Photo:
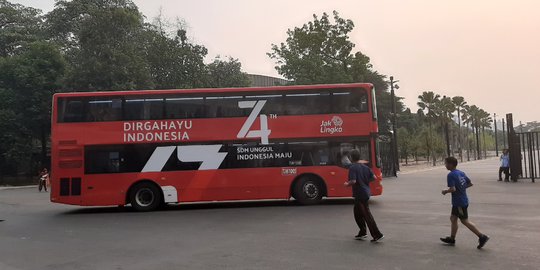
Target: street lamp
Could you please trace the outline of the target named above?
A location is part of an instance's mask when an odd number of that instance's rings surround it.
[[[394,175],[397,176],[397,171],[400,171],[399,164],[398,147],[397,142],[396,121],[396,106],[394,88],[397,90],[399,89],[399,85],[397,85],[398,80],[394,81],[394,77],[390,75],[390,79],[391,95],[391,100],[392,104],[391,108],[392,118],[392,133],[393,138],[392,139],[393,143],[392,145],[393,149],[394,163]]]

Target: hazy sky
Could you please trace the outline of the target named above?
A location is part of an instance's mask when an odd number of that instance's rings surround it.
[[[400,81],[398,95],[405,97],[405,104],[416,111],[417,96],[423,91],[432,90],[449,96],[462,95],[469,102],[499,116],[512,111],[515,120],[527,121],[540,120],[536,110],[540,104],[540,66],[540,0],[462,0],[444,1],[422,0],[342,0],[338,1],[322,0],[278,0],[268,1],[246,0],[134,0],[148,20],[155,17],[161,7],[165,16],[173,19],[177,17],[184,19],[188,24],[188,35],[196,42],[209,48],[209,60],[217,55],[239,58],[245,72],[277,76],[273,61],[266,56],[272,43],[279,43],[285,41],[287,29],[299,26],[312,19],[312,14],[330,13],[334,10],[339,11],[342,17],[352,19],[356,26],[351,36],[356,48],[370,57],[375,69],[383,74],[392,75]],[[42,9],[45,13],[53,9],[54,0],[13,0],[11,1]]]

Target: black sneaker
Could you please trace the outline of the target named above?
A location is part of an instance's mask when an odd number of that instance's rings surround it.
[[[448,236],[444,238],[440,238],[441,241],[449,245],[453,245],[451,246],[455,245],[455,239],[452,238]]]
[[[367,239],[367,234],[358,233],[354,238],[357,240],[362,240]]]
[[[477,247],[479,249],[481,249],[487,242],[490,238],[486,235],[483,235],[479,237],[479,243]]]
[[[373,242],[377,242],[383,239],[384,237],[384,236],[382,233],[380,236],[375,238],[370,241]]]

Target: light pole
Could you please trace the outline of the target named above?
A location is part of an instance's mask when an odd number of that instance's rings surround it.
[[[398,80],[394,81],[394,76],[390,76],[391,97],[392,107],[391,105],[392,120],[393,142],[392,147],[393,145],[394,159],[394,175],[397,176],[397,171],[400,171],[399,164],[398,147],[397,142],[396,121],[396,106],[394,88],[399,90],[399,85],[397,85]]]

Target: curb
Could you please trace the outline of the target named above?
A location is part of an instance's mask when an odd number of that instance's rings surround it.
[[[427,168],[409,171],[407,172],[398,172],[398,178],[399,176],[400,175],[404,175],[421,172],[430,171],[438,169],[445,168],[443,164]],[[490,158],[478,160],[469,161],[461,163],[459,164],[469,164],[473,163],[482,162],[498,158],[496,157],[490,157]]]
[[[0,190],[5,190],[18,189],[31,188],[35,188],[39,186],[37,185],[29,185],[25,186],[10,186],[0,187]]]

